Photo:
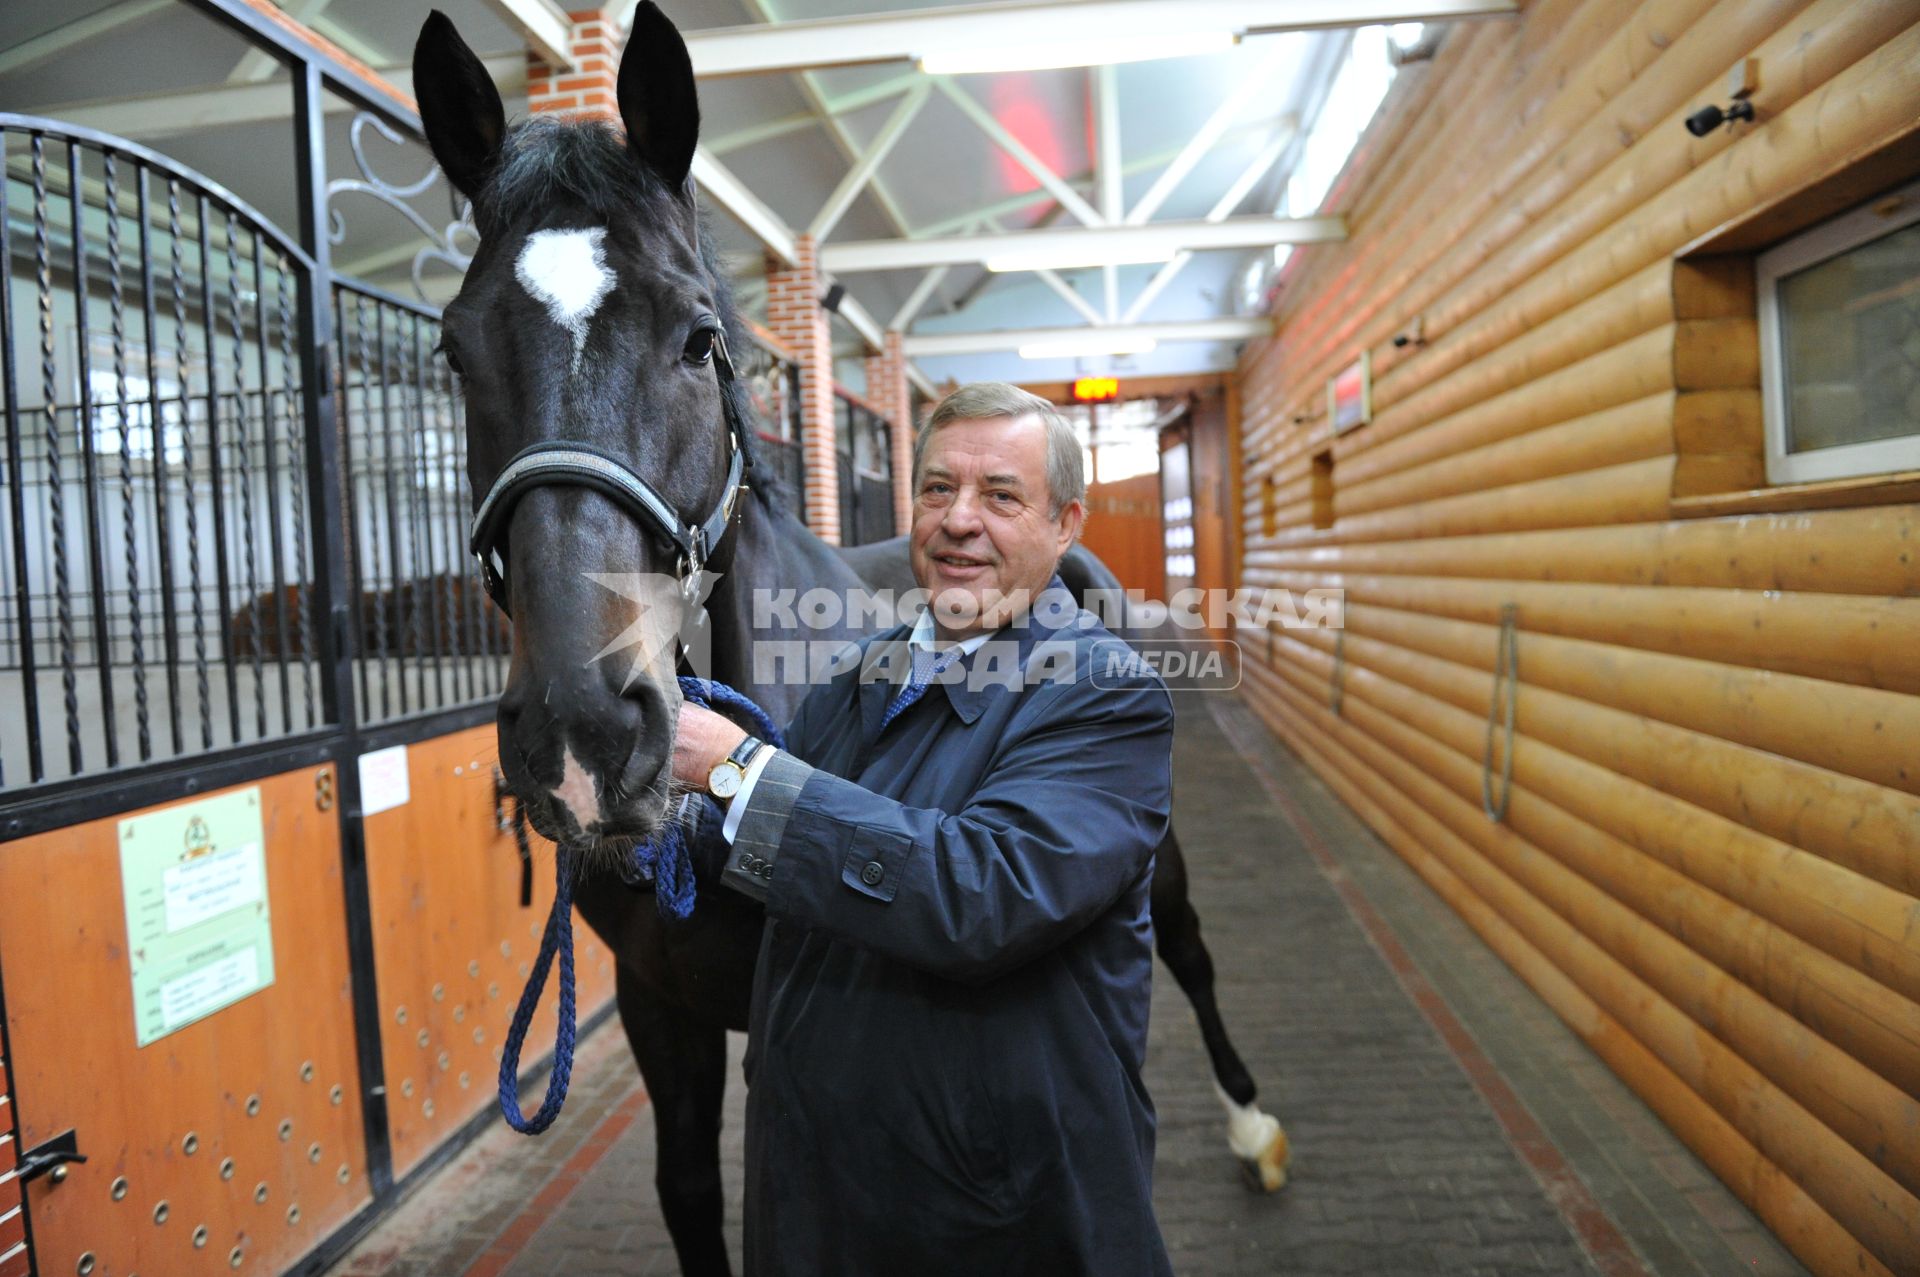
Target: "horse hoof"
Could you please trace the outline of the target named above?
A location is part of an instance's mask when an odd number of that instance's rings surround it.
[[[1290,1164],[1290,1146],[1286,1134],[1276,1123],[1270,1141],[1256,1157],[1240,1159],[1241,1168],[1248,1187],[1254,1191],[1271,1193],[1279,1190],[1287,1183]]]

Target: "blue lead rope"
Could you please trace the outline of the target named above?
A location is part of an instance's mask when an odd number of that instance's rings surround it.
[[[499,1105],[504,1118],[514,1130],[531,1136],[545,1131],[557,1117],[564,1104],[570,1081],[576,1037],[575,977],[572,914],[574,881],[569,844],[556,844],[556,890],[538,954],[513,1015],[505,1042],[498,1082]],[[668,821],[650,842],[638,845],[633,852],[638,876],[653,883],[657,906],[663,916],[684,920],[691,914],[698,889],[681,821]],[[519,1105],[518,1082],[523,1042],[545,987],[556,951],[560,959],[558,1017],[553,1068],[540,1109],[529,1119]],[[753,722],[760,738],[778,747],[784,747],[784,737],[764,711],[747,696],[724,684],[682,675],[679,682],[685,700],[707,707],[724,706],[740,710]]]

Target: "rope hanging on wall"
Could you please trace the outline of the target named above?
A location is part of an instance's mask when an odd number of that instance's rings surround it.
[[[1483,810],[1490,820],[1499,823],[1505,820],[1511,797],[1513,762],[1513,748],[1517,694],[1517,606],[1508,602],[1502,606],[1500,627],[1496,642],[1496,660],[1488,718],[1481,782]],[[1497,723],[1501,718],[1504,691],[1504,743],[1499,796],[1496,803],[1493,793],[1492,775]]]
[[[1332,713],[1336,716],[1343,716],[1345,657],[1344,648],[1345,628],[1336,631],[1333,666],[1329,679],[1329,705]]]

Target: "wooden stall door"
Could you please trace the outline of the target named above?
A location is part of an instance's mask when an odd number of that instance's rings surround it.
[[[1089,486],[1087,494],[1088,518],[1081,541],[1110,567],[1126,589],[1139,589],[1149,598],[1163,599],[1165,586],[1160,510],[1160,476],[1152,473]]]
[[[198,798],[50,832],[0,847],[0,963],[7,975],[9,1069],[24,1150],[72,1128],[88,1161],[27,1186],[36,1265],[40,1273],[175,1274],[280,1271],[311,1249],[368,1201],[333,768],[295,771]],[[271,942],[271,984],[139,1046],[132,970],[148,958],[131,941],[123,885],[122,844],[130,820],[154,813],[204,809],[207,803],[251,793],[257,798]]]
[[[511,813],[511,799],[497,805],[495,791],[496,731],[490,724],[404,747],[407,801],[365,817],[365,833],[394,1175],[403,1176],[493,1099],[505,1033],[539,943],[554,892],[552,845],[532,834],[531,902],[521,904],[523,870],[514,835],[497,824],[496,812]],[[577,1005],[582,1020],[606,1004],[613,992],[613,955],[575,914]],[[530,1065],[552,1050],[557,1002],[557,965],[523,1048],[523,1065]]]

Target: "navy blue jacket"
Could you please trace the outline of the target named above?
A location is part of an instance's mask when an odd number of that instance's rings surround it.
[[[878,723],[905,670],[905,625],[861,644],[859,662],[807,696],[787,733],[788,749],[761,773],[730,851],[725,880],[764,899],[768,912],[749,1021],[745,1257],[749,1274],[1155,1276],[1170,1272],[1150,1201],[1155,1112],[1142,1079],[1152,974],[1149,896],[1153,853],[1169,825],[1173,712],[1166,688],[1151,671],[1126,669],[1121,643],[1072,602],[1057,578],[1028,616],[965,659],[882,732]]]

